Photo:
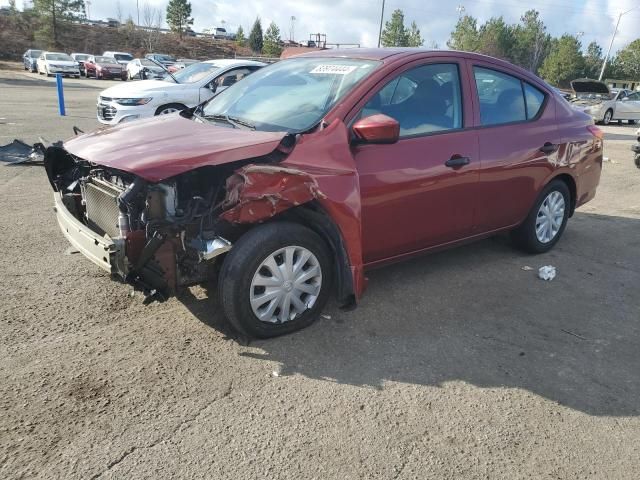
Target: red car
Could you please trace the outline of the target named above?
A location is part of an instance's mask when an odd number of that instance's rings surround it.
[[[97,79],[120,79],[125,82],[128,78],[127,73],[126,66],[119,64],[114,58],[101,56],[91,56],[86,60],[84,62],[85,74],[86,78],[93,77]]]
[[[593,198],[600,178],[603,153],[602,134],[588,115],[574,109],[546,83],[530,73],[503,61],[471,53],[406,49],[319,51],[275,63],[237,82],[201,107],[82,135],[47,151],[45,162],[53,189],[58,220],[65,236],[90,259],[115,276],[142,288],[150,297],[162,299],[191,284],[217,278],[221,307],[235,328],[251,336],[269,337],[294,331],[314,321],[334,286],[341,305],[355,304],[364,292],[368,269],[510,230],[517,245],[534,254],[549,251],[559,240],[574,209]]]

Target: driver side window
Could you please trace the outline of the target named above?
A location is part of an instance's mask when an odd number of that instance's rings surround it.
[[[400,124],[400,136],[404,137],[425,134],[462,128],[462,106],[460,82],[457,64],[430,64],[415,68],[405,72],[388,83],[366,104],[361,113],[361,118],[381,113],[397,120]]]

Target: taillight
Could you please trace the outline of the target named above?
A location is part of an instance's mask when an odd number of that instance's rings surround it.
[[[589,125],[588,124],[587,129],[592,135],[601,140],[604,138],[604,133],[600,128],[595,125]]]

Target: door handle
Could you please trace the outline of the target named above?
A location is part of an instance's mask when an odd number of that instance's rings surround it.
[[[469,157],[455,156],[454,156],[445,162],[445,166],[452,168],[459,168],[463,166],[467,165],[471,162],[470,161]]]
[[[551,154],[557,151],[559,146],[558,145],[547,142],[540,149],[541,152],[547,154]]]

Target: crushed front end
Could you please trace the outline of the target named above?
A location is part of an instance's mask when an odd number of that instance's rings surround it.
[[[94,164],[73,156],[61,147],[50,147],[45,156],[45,165],[50,182],[54,190],[55,210],[61,230],[71,244],[93,262],[118,279],[132,284],[145,292],[148,298],[162,300],[174,294],[181,287],[203,282],[211,278],[217,257],[232,248],[228,239],[239,235],[239,229],[219,218],[224,197],[224,183],[227,175],[222,168],[204,168],[177,176],[162,182],[153,183],[133,174]]]

